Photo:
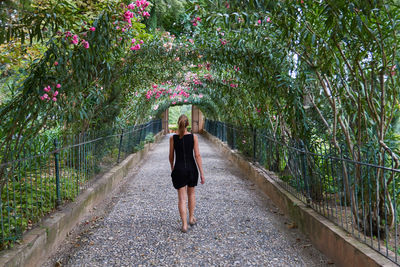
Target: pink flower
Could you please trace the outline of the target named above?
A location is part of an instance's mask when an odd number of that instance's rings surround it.
[[[196,17],[196,20],[200,22],[201,22],[201,18],[200,17]]]
[[[258,20],[257,23],[260,24],[261,24],[261,20]]]
[[[50,92],[51,91],[51,87],[49,86],[48,86],[44,88],[45,93],[46,92]]]
[[[60,93],[57,91],[55,91],[53,95],[53,97],[55,97]]]
[[[158,85],[157,84],[153,84],[152,86],[154,89],[158,88]]]
[[[146,11],[143,12],[143,17],[149,18],[150,16],[150,14]]]
[[[188,41],[192,44],[194,43],[193,39],[189,39]]]
[[[121,28],[118,26],[117,25],[116,30],[119,30]]]
[[[40,96],[40,98],[42,101],[45,100],[44,96]]]
[[[266,22],[270,22],[271,20],[269,16],[266,20]]]
[[[45,99],[49,99],[49,98],[48,94],[44,94],[43,97]]]
[[[88,49],[89,47],[89,42],[83,39],[82,42],[82,46],[83,44],[84,48]]]
[[[177,103],[175,101],[171,103],[174,105]]]
[[[227,43],[227,41],[223,39],[220,39],[220,41],[222,45],[226,45]]]
[[[57,89],[61,88],[61,84],[57,84],[56,87]]]
[[[142,40],[141,39],[139,43],[142,44],[145,42]]]
[[[75,39],[71,41],[74,45],[78,44],[79,41]]]
[[[124,13],[124,19],[125,21],[129,19],[134,17],[133,13],[128,10]]]
[[[227,2],[225,6],[228,10],[230,7],[229,2],[228,4]]]
[[[130,48],[130,50],[134,51],[135,50],[139,50],[141,48],[140,45],[141,44],[136,44],[136,45]]]
[[[197,22],[193,22],[193,26],[197,26],[198,25]]]
[[[58,98],[54,97],[51,99],[55,102],[58,100],[56,99]]]
[[[134,3],[132,3],[128,5],[127,8],[132,10],[135,9],[136,5],[135,7]]]
[[[136,40],[134,37],[131,41],[132,45],[133,44],[137,41]]]
[[[55,61],[54,64],[54,66],[58,66],[59,62],[58,64],[58,61]]]
[[[396,74],[396,65],[393,65],[391,68],[391,76],[395,76]]]
[[[90,29],[89,30],[94,32],[96,29],[95,27],[90,27]]]

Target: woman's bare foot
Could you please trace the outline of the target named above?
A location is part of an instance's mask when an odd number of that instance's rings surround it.
[[[189,218],[189,222],[190,226],[194,226],[197,222],[197,221],[194,217],[190,219]]]
[[[188,229],[188,228],[187,224],[185,228],[185,226],[182,226],[181,231],[183,233],[187,233]]]

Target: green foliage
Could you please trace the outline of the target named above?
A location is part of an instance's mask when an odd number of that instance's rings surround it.
[[[168,31],[176,35],[180,34],[182,31],[184,26],[182,22],[185,16],[185,13],[187,2],[186,0],[156,0],[152,1],[153,5],[151,12],[151,17],[147,25],[152,29],[160,28],[166,31]]]
[[[155,141],[154,136],[154,134],[153,133],[149,133],[145,138],[145,143],[153,143]]]
[[[178,120],[180,115],[184,114],[185,115],[188,117],[189,121],[189,125],[191,125],[191,112],[192,106],[190,105],[183,105],[179,106],[173,106],[169,108],[169,125],[177,125]]]
[[[5,248],[11,246],[14,241],[22,237],[22,235],[27,229],[31,229],[35,223],[39,221],[44,215],[54,211],[56,202],[56,188],[55,177],[49,173],[33,173],[24,173],[27,177],[14,177],[7,185],[2,188],[1,195],[3,204],[1,209],[3,226],[0,232],[0,236],[5,238],[0,240],[0,250]],[[77,177],[81,175],[75,169],[65,169],[60,179],[61,189],[61,196],[64,201],[73,201],[77,195],[79,186]]]

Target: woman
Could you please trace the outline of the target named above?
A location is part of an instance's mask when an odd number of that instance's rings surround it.
[[[178,120],[179,134],[176,134],[170,137],[170,142],[169,159],[172,171],[171,175],[174,188],[178,190],[178,207],[182,223],[181,232],[186,233],[188,229],[187,216],[186,201],[188,197],[189,215],[189,224],[192,226],[196,224],[196,220],[194,216],[195,202],[195,187],[198,182],[198,171],[196,166],[196,162],[200,172],[201,184],[205,183],[204,173],[203,173],[201,156],[200,156],[197,137],[187,131],[188,119],[186,115],[181,115]],[[174,162],[174,150],[176,156],[175,165]]]

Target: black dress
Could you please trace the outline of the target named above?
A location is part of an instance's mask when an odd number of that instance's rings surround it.
[[[194,143],[194,138],[193,134],[188,134],[180,138],[179,135],[173,135],[174,146],[175,156],[175,161],[174,168],[171,174],[173,185],[175,189],[178,189],[185,186],[193,187],[197,185],[198,181],[198,172],[196,163],[193,155]]]

